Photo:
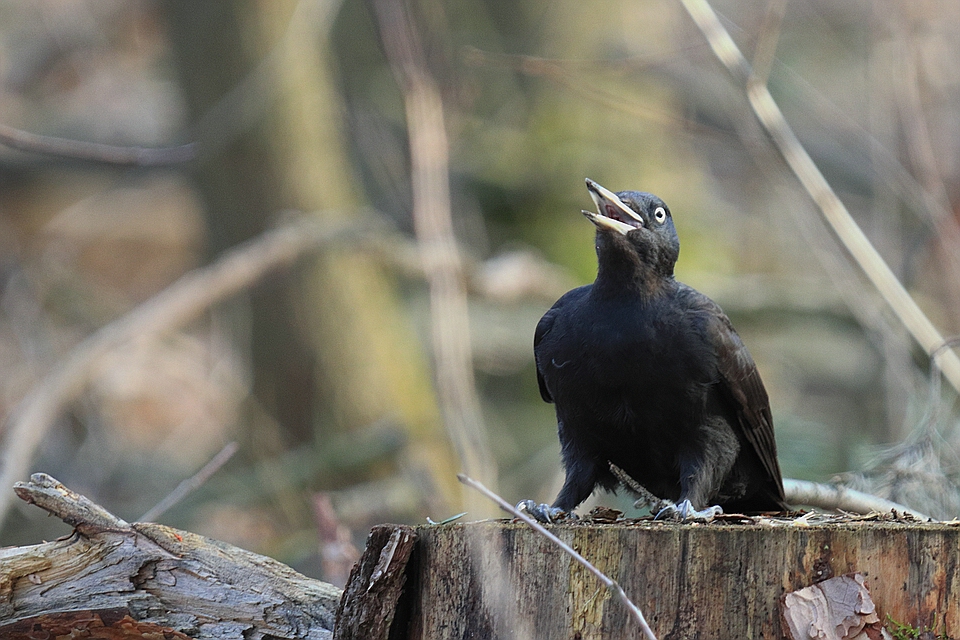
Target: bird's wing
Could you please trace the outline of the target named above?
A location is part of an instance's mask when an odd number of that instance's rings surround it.
[[[534,337],[534,351],[536,355],[540,342],[550,333],[558,316],[563,308],[572,301],[580,298],[588,293],[591,285],[586,285],[572,290],[563,295],[542,317],[536,326]],[[537,379],[541,395],[544,401],[553,403],[553,399],[548,389],[538,361],[537,363]]]
[[[752,446],[765,470],[774,483],[779,501],[784,502],[781,474],[777,457],[773,423],[768,397],[755,363],[730,321],[717,304],[708,298],[702,296],[712,319],[709,330],[716,349],[720,386],[723,392],[734,401],[740,426],[746,439]]]

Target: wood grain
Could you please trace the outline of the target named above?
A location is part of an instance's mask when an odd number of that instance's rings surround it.
[[[373,528],[368,538],[364,553],[352,570],[337,611],[334,640],[387,640],[390,636],[400,599],[407,581],[409,560],[418,536],[412,527],[401,525],[380,525]]]
[[[914,625],[929,625],[935,619],[951,638],[960,635],[960,581],[954,579],[960,557],[960,528],[942,524],[856,522],[810,526],[743,524],[680,525],[675,523],[554,525],[551,530],[622,585],[628,596],[641,608],[659,639],[728,638],[782,638],[780,608],[782,595],[836,575],[861,572],[884,621],[886,615]],[[502,521],[420,527],[411,567],[413,583],[408,639],[479,638],[576,638],[580,640],[639,636],[624,610],[596,580],[564,554],[525,526]]]
[[[26,638],[63,636],[56,629],[67,628],[78,631],[98,628],[98,634],[81,637],[108,637],[106,629],[134,633],[141,627],[164,629],[167,636],[147,633],[143,637],[187,637],[197,639],[255,640],[269,638],[320,640],[331,638],[340,589],[309,578],[272,559],[209,538],[157,524],[128,524],[45,474],[34,474],[29,483],[16,483],[19,496],[51,512],[77,527],[73,535],[53,542],[0,550],[0,638]]]

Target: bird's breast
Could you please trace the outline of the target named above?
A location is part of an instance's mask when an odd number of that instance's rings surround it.
[[[679,312],[673,308],[660,309],[638,306],[583,305],[557,318],[553,328],[536,349],[538,367],[559,409],[609,417],[617,422],[631,422],[662,417],[668,409],[698,401],[716,376],[715,357],[694,314]]]

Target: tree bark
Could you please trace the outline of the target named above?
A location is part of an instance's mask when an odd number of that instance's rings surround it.
[[[128,524],[45,474],[34,474],[29,482],[15,485],[18,496],[43,508],[76,528],[73,535],[52,542],[0,551],[0,637],[9,640],[23,640],[46,637],[124,637],[258,640],[268,638],[323,640],[331,637],[340,591],[337,587],[306,577],[276,561],[215,540],[153,523]]]
[[[333,640],[373,640],[390,638],[396,614],[405,608],[399,603],[405,589],[408,575],[408,563],[417,538],[415,530],[411,527],[400,525],[379,525],[371,530],[364,555],[353,567],[348,583],[350,588],[344,591],[337,613],[338,622]]]
[[[788,520],[745,524],[713,523],[708,525],[650,522],[635,524],[580,524],[551,526],[554,532],[620,585],[640,608],[659,640],[707,638],[782,638],[781,602],[784,595],[835,576],[862,573],[882,622],[888,613],[893,619],[919,627],[931,625],[951,638],[960,635],[960,581],[953,579],[960,567],[960,528],[944,524],[876,521],[853,521],[804,526]],[[396,611],[393,638],[441,640],[447,638],[571,638],[586,639],[641,637],[624,608],[588,571],[525,525],[498,521],[419,527],[407,577],[406,608]]]

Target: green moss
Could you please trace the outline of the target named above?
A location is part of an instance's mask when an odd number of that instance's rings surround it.
[[[944,631],[938,633],[934,630],[937,625],[935,615],[932,626],[926,627],[916,627],[896,621],[888,614],[886,617],[886,629],[892,635],[895,640],[920,640],[920,638],[934,638],[937,640],[951,640]]]

